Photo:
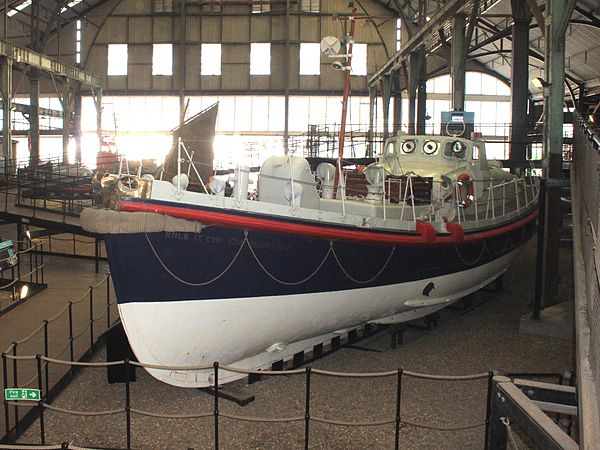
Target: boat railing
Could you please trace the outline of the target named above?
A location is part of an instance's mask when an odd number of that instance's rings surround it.
[[[430,180],[430,190],[426,192],[416,189],[417,183],[424,178],[410,172],[403,178],[393,178],[389,177],[382,181],[382,194],[379,202],[384,222],[389,216],[389,208],[396,204],[400,209],[399,217],[400,221],[438,220],[437,215],[448,212],[447,204],[453,210],[454,220],[460,224],[469,223],[476,227],[485,222],[496,222],[511,215],[530,209],[537,201],[539,186],[538,178],[530,175],[505,179],[471,179],[472,183],[478,186],[482,186],[482,192],[476,192],[471,201],[467,205],[462,197],[462,186],[460,181],[452,181],[450,193],[444,197],[434,198],[433,192],[441,192],[441,185],[447,182]],[[346,216],[347,210],[345,201],[361,199],[366,195],[366,190],[355,187],[346,189],[347,174],[342,178],[344,185],[340,181],[339,197],[342,204],[342,214]],[[392,199],[392,191],[401,193],[398,199]]]

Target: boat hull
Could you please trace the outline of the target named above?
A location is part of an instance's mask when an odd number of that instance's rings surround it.
[[[518,227],[501,227],[479,239],[435,245],[391,245],[327,239],[278,232],[243,229],[212,225],[197,233],[170,232],[106,234],[107,250],[122,321],[133,350],[140,362],[168,366],[210,365],[214,362],[249,369],[261,368],[311,346],[339,330],[372,322],[389,323],[411,320],[433,312],[480,288],[502,274],[533,231],[534,215],[528,220],[521,220]],[[175,370],[149,369],[150,374],[169,384],[188,387],[203,387],[213,383],[211,370]],[[220,375],[220,382],[234,380],[242,375],[226,372]]]

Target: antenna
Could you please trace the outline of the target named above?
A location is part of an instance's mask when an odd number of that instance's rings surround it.
[[[338,38],[331,36],[326,36],[321,40],[320,47],[321,51],[325,56],[330,57],[334,57],[338,55],[341,48],[341,44]]]

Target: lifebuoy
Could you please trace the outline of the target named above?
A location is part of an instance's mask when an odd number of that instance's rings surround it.
[[[470,176],[470,175],[466,173],[462,173],[457,177],[458,191],[458,199],[457,199],[459,206],[464,208],[468,207],[472,205],[475,198],[474,187],[473,181]]]

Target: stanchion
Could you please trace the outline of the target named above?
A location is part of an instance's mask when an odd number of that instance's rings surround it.
[[[3,377],[3,388],[6,390],[8,387],[8,378],[7,355],[3,351],[2,355]],[[6,434],[8,434],[10,426],[9,411],[9,407],[7,399],[4,396],[3,404],[4,403],[5,428]]]
[[[484,448],[487,450],[489,445],[490,422],[492,397],[493,383],[494,372],[490,370],[488,373],[487,382],[487,391],[486,414],[485,425],[484,444]]]
[[[106,296],[107,318],[107,330],[110,328],[111,324],[110,309],[111,311],[110,292],[110,273],[106,273]]]
[[[45,446],[45,433],[44,410],[44,404],[43,406],[44,399],[44,395],[42,395],[43,392],[41,355],[37,353],[36,357],[37,367],[38,387],[40,391],[40,400],[38,401],[38,405],[40,424],[40,432],[41,444]]]
[[[397,381],[396,404],[395,432],[395,449],[398,450],[400,447],[400,434],[401,414],[400,416],[401,408],[402,379],[403,369],[399,367],[397,375]]]
[[[215,361],[213,365],[214,369],[214,413],[213,411],[214,419],[214,446],[215,450],[218,450],[219,446],[219,363]]]
[[[13,348],[12,355],[16,359],[13,359],[13,383],[14,387],[18,387],[18,377],[17,358],[16,360],[17,352],[17,342],[12,341],[12,346]],[[15,403],[14,409],[15,425],[15,430],[18,436],[19,432],[19,418],[18,407]]]
[[[74,345],[73,338],[74,340],[73,333],[73,317],[72,310],[73,302],[69,300],[68,305],[68,310],[69,332],[69,337],[70,357],[70,361],[74,362]],[[72,364],[70,370],[72,372],[74,368]]]
[[[43,322],[44,328],[44,355],[47,359],[49,356],[49,347],[48,324],[48,320],[44,320]],[[48,363],[46,360],[45,365],[45,380],[46,390],[50,389],[49,388],[49,376]]]
[[[94,288],[93,286],[89,286],[89,313],[90,335],[90,348],[92,348],[94,344],[94,331],[93,304],[93,292]]]
[[[310,417],[310,406],[311,384],[311,367],[306,367],[306,389],[305,396],[306,394],[305,403],[305,433],[304,446],[305,450],[308,450],[309,446]]]
[[[126,358],[124,361],[125,377],[125,398],[126,406],[125,404],[126,420],[126,431],[127,449],[131,449],[131,422],[130,391],[129,368],[129,359]]]

